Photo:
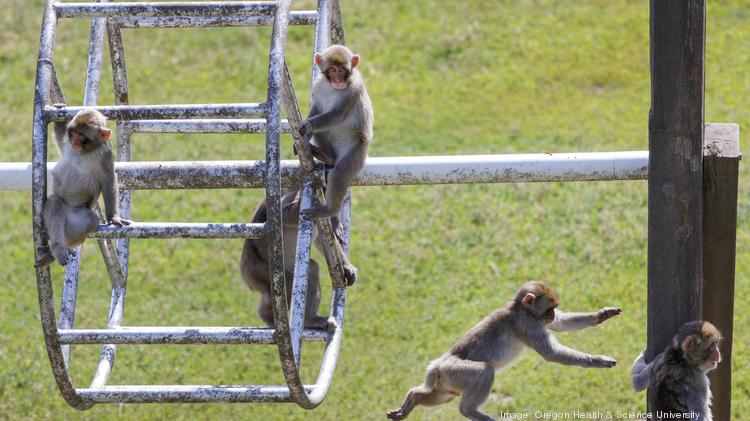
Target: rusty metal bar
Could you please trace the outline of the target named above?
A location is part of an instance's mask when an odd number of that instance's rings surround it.
[[[54,9],[58,18],[65,18],[132,17],[204,16],[256,15],[273,16],[276,6],[276,1],[236,2],[225,2],[153,2],[147,3],[127,2],[107,4],[91,3],[68,3],[56,4]]]
[[[243,27],[270,26],[273,22],[273,16],[182,16],[160,17],[123,17],[111,18],[115,25],[122,28],[194,28],[217,27]],[[296,11],[290,13],[290,17],[289,24],[297,26],[306,25],[314,25],[317,21],[317,13],[314,11]]]
[[[168,105],[134,105],[102,106],[94,107],[108,118],[120,120],[179,119],[226,117],[231,118],[251,118],[264,116],[265,104],[251,103],[244,104],[204,104],[200,105],[190,104]],[[44,108],[43,117],[46,121],[66,121],[71,119],[81,110],[93,107],[56,107],[49,106]]]
[[[263,223],[156,223],[137,222],[127,226],[100,225],[95,232],[89,236],[93,238],[105,238],[109,239],[118,238],[165,239],[172,238],[190,238],[209,239],[232,238],[260,238],[268,231]]]
[[[648,170],[648,151],[643,151],[624,152],[558,154],[480,155],[413,157],[369,157],[364,167],[353,182],[354,186],[501,183],[620,180],[646,180]],[[121,187],[129,189],[244,188],[258,188],[264,186],[265,161],[179,161],[147,162],[116,162],[115,167]],[[0,190],[28,190],[31,186],[30,163],[0,163]],[[293,160],[280,161],[282,185],[286,187],[301,185],[302,180],[299,161]],[[322,170],[322,164],[317,164],[315,171],[318,175]],[[55,163],[48,163],[48,170],[54,168]]]
[[[60,329],[59,334],[60,342],[66,344],[209,344],[276,344],[275,330],[271,328],[233,327],[135,327],[129,326],[109,329]],[[304,329],[301,333],[301,340],[321,342],[329,340],[333,333],[322,330],[312,329]]]
[[[313,225],[311,219],[300,218],[298,224],[298,230],[296,248],[296,256],[290,306],[290,330],[295,366],[300,367],[301,348],[305,317],[308,283],[309,264],[312,241]],[[300,210],[311,207],[314,190],[312,182],[306,181],[302,188],[300,203]]]
[[[83,397],[92,402],[101,403],[198,403],[221,402],[244,403],[285,403],[294,402],[286,386],[208,385],[185,386],[181,385],[131,385],[129,386],[107,386],[95,389],[78,389],[77,392]],[[313,386],[303,386],[308,392],[313,390]]]
[[[66,266],[63,284],[60,311],[59,329],[72,329],[75,321],[75,311],[77,299],[77,291],[80,260],[79,256],[80,252],[80,248],[71,249],[71,255]],[[66,367],[69,367],[70,357],[70,347],[64,344],[61,348]]]
[[[32,219],[35,258],[39,258],[39,253],[48,241],[43,219],[43,206],[46,199],[47,185],[47,126],[44,117],[44,109],[49,100],[53,74],[52,62],[56,31],[55,0],[48,0],[45,7],[41,32],[35,84],[33,128],[32,133]],[[52,284],[49,267],[36,267],[36,274],[41,323],[48,355],[55,380],[64,399],[72,406],[79,409],[86,409],[92,406],[93,402],[79,396],[73,386],[67,369],[64,356],[57,338],[57,324],[55,318],[55,309]]]
[[[336,44],[345,45],[345,35],[344,31],[343,22],[339,0],[331,0],[332,2],[331,6],[332,10],[330,32],[331,43]]]
[[[248,134],[265,133],[267,124],[265,119],[190,119],[188,120],[136,120],[128,122],[127,125],[133,132],[148,133],[237,133]],[[290,133],[290,127],[287,120],[281,120],[281,133]]]

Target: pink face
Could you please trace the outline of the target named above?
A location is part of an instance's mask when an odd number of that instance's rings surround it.
[[[334,65],[329,68],[326,73],[331,84],[333,88],[339,90],[344,89],[348,86],[346,80],[348,75],[348,71],[343,67]]]
[[[87,138],[81,133],[74,129],[69,130],[69,138],[72,149],[76,152],[80,152],[84,150],[84,145],[87,141]]]
[[[719,346],[717,342],[713,342],[708,351],[708,355],[706,359],[706,363],[708,367],[708,371],[716,368],[718,364],[721,360],[721,355],[719,350]]]

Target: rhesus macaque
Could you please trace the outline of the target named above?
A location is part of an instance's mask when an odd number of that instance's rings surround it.
[[[584,367],[609,368],[616,364],[615,359],[602,355],[589,355],[559,344],[547,329],[559,331],[576,330],[597,325],[621,313],[620,308],[606,306],[597,312],[585,313],[565,313],[556,309],[559,303],[559,295],[544,282],[532,281],[525,284],[517,291],[515,298],[496,310],[472,328],[452,345],[449,351],[429,364],[424,383],[409,390],[400,408],[387,412],[387,417],[394,420],[405,419],[416,405],[434,406],[448,402],[462,394],[459,410],[464,417],[473,420],[493,420],[493,418],[479,411],[479,406],[483,404],[490,394],[496,371],[510,365],[528,345],[547,361]]]
[[[316,53],[314,59],[321,72],[313,83],[311,106],[307,119],[300,126],[300,135],[304,138],[312,133],[311,147],[314,156],[332,168],[328,174],[325,197],[326,201],[325,205],[320,203],[302,212],[306,218],[323,218],[338,215],[347,191],[357,173],[364,166],[373,132],[374,116],[370,98],[357,68],[361,58],[343,45],[333,45],[322,53]]]
[[[673,338],[671,344],[651,362],[647,364],[643,352],[637,357],[631,370],[633,386],[636,392],[648,387],[647,398],[648,406],[655,420],[670,419],[690,413],[692,420],[709,421],[713,420],[710,405],[711,397],[707,372],[715,368],[721,360],[719,345],[722,339],[721,334],[715,326],[706,321],[692,321],[684,324]]]
[[[260,318],[269,326],[274,326],[274,320],[272,306],[271,280],[269,272],[268,243],[265,238],[245,240],[240,262],[240,269],[243,279],[250,289],[261,293],[261,299],[257,311]],[[291,302],[291,294],[296,256],[296,251],[300,198],[299,191],[294,189],[283,189],[282,196],[283,248],[285,267],[285,276],[287,296],[287,303]],[[310,259],[308,267],[308,280],[304,326],[310,328],[331,329],[335,328],[335,322],[317,314],[321,297],[319,278],[319,266],[315,260]],[[356,281],[357,269],[349,263],[341,245],[343,238],[343,228],[337,218],[333,218],[333,226],[337,239],[335,243],[344,261],[343,265],[344,275],[348,285],[352,284]],[[267,209],[265,199],[258,207],[252,219],[252,223],[264,223],[267,218]],[[323,253],[322,238],[317,235],[317,229],[313,227],[313,240],[317,248]]]
[[[37,262],[37,266],[48,266],[54,259],[64,266],[67,262],[69,249],[81,245],[89,234],[97,229],[99,219],[95,210],[100,193],[103,196],[107,223],[120,226],[129,225],[131,221],[120,218],[117,206],[118,200],[118,188],[112,149],[108,142],[111,132],[106,126],[106,117],[94,109],[85,109],[76,114],[70,122],[56,122],[54,126],[54,137],[62,157],[52,171],[53,179],[53,194],[46,199],[43,211],[45,224],[50,238],[50,248],[44,247]]]

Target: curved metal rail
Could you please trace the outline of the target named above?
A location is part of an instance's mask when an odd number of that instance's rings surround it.
[[[268,218],[265,224],[157,224],[137,223],[129,227],[117,228],[101,225],[91,237],[97,238],[112,284],[111,302],[106,329],[73,329],[80,264],[80,249],[74,250],[66,267],[59,326],[56,321],[50,267],[36,268],[42,326],[54,377],[63,396],[72,407],[83,409],[105,402],[294,402],[307,409],[316,407],[324,399],[332,380],[341,341],[346,293],[340,256],[333,254],[335,237],[329,220],[315,222],[331,257],[328,262],[333,284],[331,315],[338,324],[334,332],[303,329],[307,274],[313,227],[311,221],[300,218],[291,310],[287,308],[284,273],[280,195],[282,172],[287,173],[280,160],[280,133],[292,131],[300,160],[297,181],[303,190],[301,210],[311,204],[322,168],[315,166],[308,144],[296,135],[301,117],[285,61],[285,46],[288,24],[316,24],[316,51],[324,49],[330,41],[343,44],[343,31],[338,0],[319,0],[317,11],[290,12],[291,0],[254,2],[129,3],[108,4],[103,0],[93,3],[65,3],[49,0],[45,7],[37,66],[32,141],[32,213],[35,256],[48,241],[42,213],[47,191],[47,124],[71,118],[81,107],[68,107],[54,71],[53,58],[57,21],[61,18],[92,18],[84,106],[96,108],[117,122],[118,144],[118,161],[130,162],[130,136],[137,131],[176,132],[266,132],[266,161],[251,170],[253,178],[265,181]],[[121,327],[126,294],[130,238],[254,238],[268,236],[275,328],[217,328]],[[268,80],[268,98],[263,104],[230,104],[130,106],[121,28],[165,27],[254,26],[273,24]],[[177,385],[107,385],[116,355],[116,344],[149,344],[224,343],[277,344],[287,386]],[[89,388],[75,389],[68,373],[71,344],[103,344],[99,364]],[[326,345],[317,382],[312,385],[304,385],[298,373],[303,340],[324,340]],[[97,107],[104,36],[108,37],[113,71],[115,106]],[[129,189],[120,193],[120,214],[130,218],[131,198]],[[221,177],[208,178],[193,185],[180,187],[220,187]],[[183,176],[195,168],[168,168]],[[281,120],[282,101],[289,117],[289,122]],[[349,205],[340,218],[349,221]],[[249,117],[262,117],[266,120],[236,120]]]

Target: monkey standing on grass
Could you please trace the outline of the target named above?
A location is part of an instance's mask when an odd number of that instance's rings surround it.
[[[441,357],[429,364],[423,384],[410,390],[400,408],[387,412],[387,417],[393,420],[405,419],[416,405],[433,406],[449,402],[462,394],[459,412],[471,420],[488,421],[495,420],[478,409],[489,396],[496,371],[511,364],[528,345],[548,361],[566,365],[575,365],[588,368],[609,368],[615,365],[616,361],[604,355],[589,355],[560,344],[549,334],[547,328],[558,331],[577,330],[597,325],[621,313],[620,308],[606,306],[597,312],[585,313],[565,313],[556,309],[559,304],[559,295],[544,282],[533,281],[525,284],[518,290],[514,299],[492,313],[472,328],[462,337]]]
[[[114,171],[114,160],[112,150],[108,142],[111,132],[106,126],[106,117],[94,109],[86,109],[77,113],[69,123],[56,122],[54,126],[54,137],[62,157],[53,170],[53,194],[46,199],[43,211],[44,220],[50,239],[50,247],[43,248],[37,261],[37,266],[48,266],[54,259],[64,266],[67,262],[69,249],[81,245],[89,234],[95,231],[99,223],[99,218],[94,210],[100,194],[103,195],[107,223],[120,226],[129,225],[131,221],[120,218],[117,207],[118,195],[117,177]]]
[[[648,387],[647,398],[649,409],[655,420],[668,420],[689,414],[691,420],[702,421],[709,421],[713,419],[710,407],[711,396],[707,372],[715,368],[721,360],[719,345],[722,338],[718,329],[707,321],[694,321],[684,324],[673,338],[671,344],[651,362],[647,364],[643,352],[636,358],[631,370],[633,387],[637,392]]]
[[[314,156],[333,169],[329,171],[325,194],[326,204],[316,203],[312,208],[303,210],[303,215],[307,218],[327,218],[338,214],[340,210],[347,191],[356,175],[363,166],[367,157],[368,148],[373,135],[374,116],[371,101],[357,67],[361,58],[343,45],[333,45],[322,53],[316,53],[314,59],[321,72],[313,83],[311,107],[307,118],[300,127],[300,134],[303,138],[312,134],[310,145]]]

